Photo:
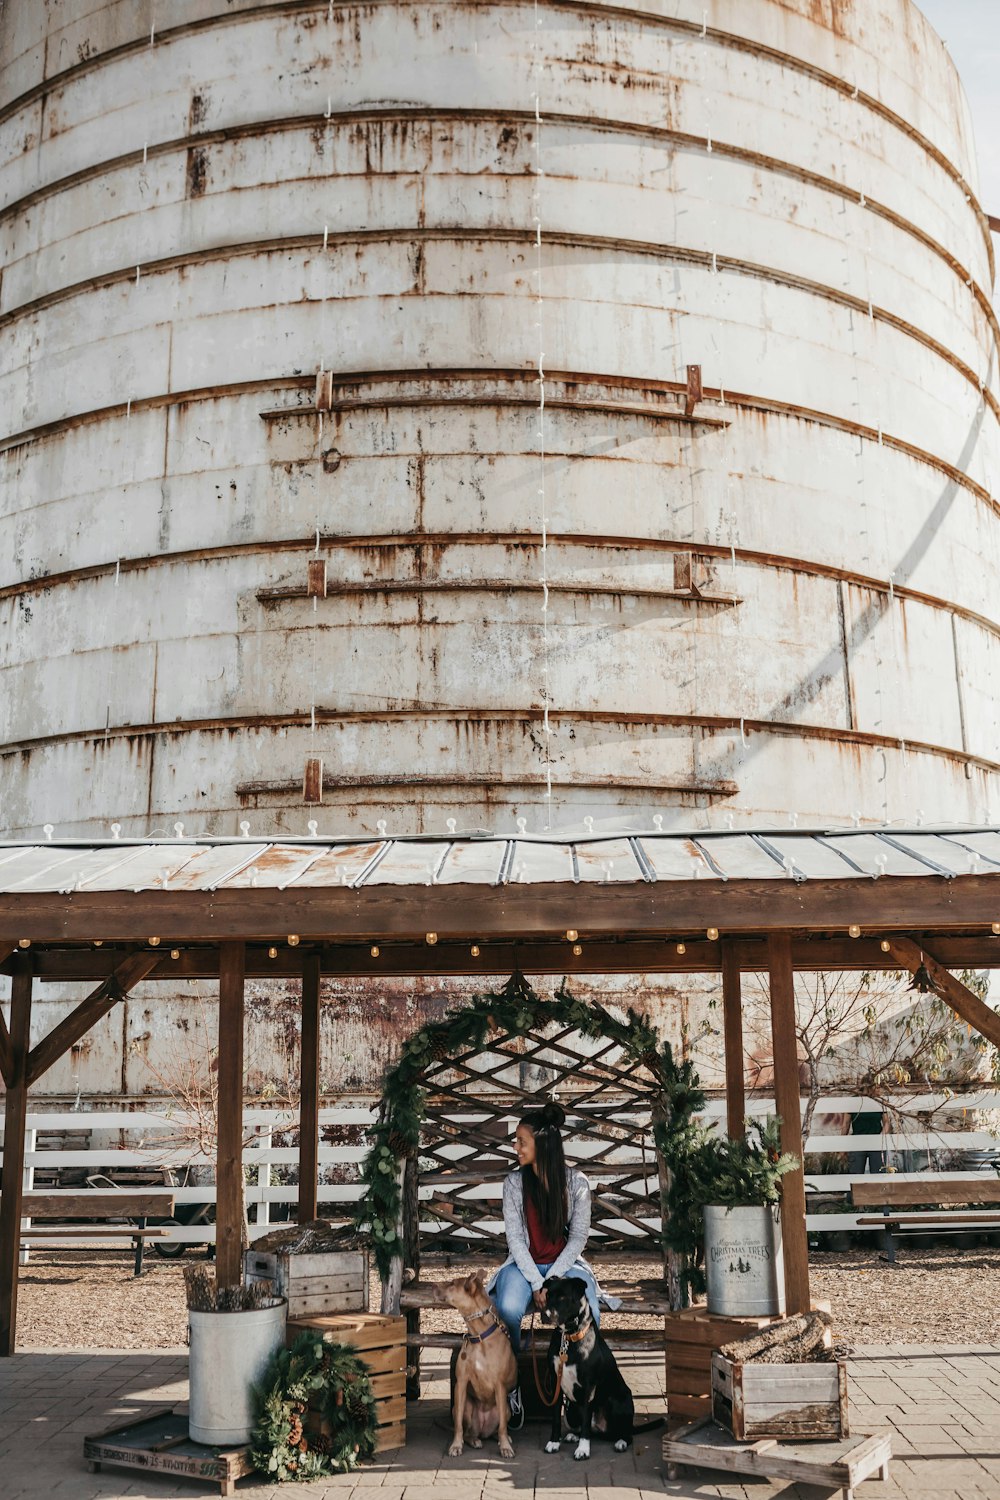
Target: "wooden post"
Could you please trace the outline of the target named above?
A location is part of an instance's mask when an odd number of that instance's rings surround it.
[[[311,954],[305,957],[303,965],[301,1031],[298,1222],[303,1225],[317,1218],[318,1154],[320,1069],[320,956]]]
[[[3,1189],[0,1195],[0,1356],[10,1356],[15,1352],[18,1278],[28,1085],[32,978],[32,959],[25,954],[17,956],[12,980],[9,1071],[4,1112]]]
[[[782,1150],[794,1154],[801,1165],[781,1178],[781,1216],[787,1313],[791,1315],[810,1311],[809,1274],[798,1056],[795,1016],[794,980],[790,935],[773,933],[768,935],[768,953],[774,1076],[775,1106],[781,1120],[780,1133]]]
[[[217,1210],[216,1241],[216,1274],[219,1289],[240,1285],[244,1218],[243,1147],[244,996],[245,946],[238,942],[225,942],[220,945],[219,970],[218,1124],[216,1178]]]
[[[730,941],[722,940],[722,980],[727,1110],[727,1132],[731,1140],[745,1136],[745,1076],[742,1013],[741,974],[734,944]]]
[[[419,1278],[420,1262],[420,1235],[418,1190],[419,1180],[419,1165],[417,1156],[406,1157],[403,1179],[402,1210],[404,1265],[412,1271],[414,1278]],[[407,1348],[406,1396],[408,1400],[418,1400],[420,1396],[420,1345],[412,1344]],[[408,1337],[418,1337],[420,1333],[420,1308],[407,1309],[406,1316]]]

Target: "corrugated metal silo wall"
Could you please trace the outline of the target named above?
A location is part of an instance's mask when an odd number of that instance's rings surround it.
[[[366,4],[71,0],[59,6],[7,5],[0,23],[0,191],[2,198],[0,825],[8,833],[170,830],[175,817],[201,832],[296,832],[314,815],[324,830],[499,827],[662,814],[666,825],[909,818],[978,819],[995,795],[999,767],[997,377],[990,238],[978,204],[967,114],[949,57],[910,0],[657,0]],[[649,979],[642,999],[677,1029],[676,989]],[[707,395],[685,421],[682,392],[687,365],[701,364]],[[302,805],[304,764],[324,760],[324,805]],[[317,369],[332,372],[332,411],[314,410]],[[307,595],[309,559],[326,562],[327,596]]]

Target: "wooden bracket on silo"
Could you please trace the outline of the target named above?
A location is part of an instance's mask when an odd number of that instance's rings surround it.
[[[333,376],[332,371],[319,370],[316,377],[315,398],[315,406],[317,411],[330,411],[332,406],[333,386]]]
[[[688,364],[686,369],[685,415],[689,417],[693,415],[696,405],[703,399],[702,370],[701,364]]]
[[[310,558],[307,564],[307,597],[327,598],[327,560],[320,558]]]
[[[323,788],[323,759],[318,757],[310,757],[305,760],[303,783],[303,803],[308,804],[321,804]]]

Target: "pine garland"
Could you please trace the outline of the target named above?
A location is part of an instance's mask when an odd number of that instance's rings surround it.
[[[663,1102],[653,1126],[656,1150],[678,1149],[698,1131],[692,1119],[706,1101],[691,1062],[675,1063],[669,1042],[662,1042],[648,1019],[630,1008],[624,1021],[596,1004],[585,1004],[562,985],[551,1000],[541,999],[521,974],[514,974],[501,991],[477,996],[466,1006],[424,1026],[405,1042],[399,1060],[385,1077],[378,1121],[368,1133],[372,1142],[362,1166],[361,1179],[368,1189],[358,1208],[355,1224],[370,1233],[378,1272],[385,1281],[398,1248],[398,1227],[401,1205],[399,1161],[417,1152],[426,1096],[424,1081],[428,1067],[443,1057],[481,1048],[489,1035],[501,1032],[513,1037],[552,1025],[569,1026],[591,1039],[607,1038],[619,1044],[630,1060],[645,1066],[659,1086]],[[685,1243],[682,1253],[695,1250]]]
[[[256,1424],[251,1443],[251,1456],[255,1467],[275,1482],[310,1480],[355,1469],[360,1459],[373,1456],[376,1440],[376,1405],[367,1371],[352,1347],[322,1340],[305,1330],[290,1349],[277,1350],[255,1392]],[[307,1432],[304,1418],[310,1409],[329,1431],[315,1436]]]
[[[697,1121],[707,1101],[697,1072],[690,1060],[675,1061],[669,1041],[662,1041],[647,1017],[630,1008],[623,1021],[598,1004],[586,1004],[570,993],[564,981],[550,1001],[540,998],[521,974],[514,974],[499,993],[487,993],[417,1031],[405,1042],[398,1062],[385,1076],[378,1120],[368,1133],[372,1143],[362,1165],[361,1178],[367,1189],[355,1216],[356,1227],[370,1233],[377,1269],[384,1282],[389,1276],[392,1260],[400,1251],[398,1231],[401,1209],[400,1161],[417,1154],[426,1096],[425,1080],[428,1069],[442,1058],[481,1048],[489,1035],[502,1032],[514,1037],[552,1025],[567,1026],[592,1039],[604,1038],[619,1044],[630,1060],[645,1067],[660,1094],[651,1123],[655,1149],[668,1170],[662,1242],[680,1261],[682,1283],[691,1293],[704,1291],[703,1257],[704,1239],[703,1207],[707,1203],[767,1203],[777,1201],[779,1176],[798,1165],[796,1158],[779,1154],[777,1119],[752,1129],[746,1140],[729,1141]]]

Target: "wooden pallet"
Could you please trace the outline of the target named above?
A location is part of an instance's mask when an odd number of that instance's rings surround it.
[[[254,1472],[249,1444],[225,1450],[199,1444],[190,1439],[188,1430],[189,1418],[186,1407],[181,1411],[169,1406],[140,1419],[84,1439],[84,1458],[90,1472],[99,1472],[105,1464],[160,1473],[173,1479],[188,1478],[218,1485],[222,1496],[232,1496],[237,1479]]]
[[[772,1479],[782,1479],[841,1491],[845,1500],[853,1500],[855,1487],[876,1473],[880,1480],[887,1480],[891,1455],[891,1434],[886,1430],[869,1437],[846,1438],[836,1442],[809,1443],[802,1446],[770,1439],[748,1444],[740,1443],[710,1419],[702,1419],[664,1437],[662,1448],[667,1480],[675,1480],[681,1467],[695,1467]]]
[[[405,1445],[406,1385],[406,1318],[369,1313],[320,1314],[307,1318],[289,1319],[286,1337],[290,1346],[303,1330],[317,1332],[327,1341],[342,1343],[355,1349],[370,1375],[378,1411],[377,1454]]]

